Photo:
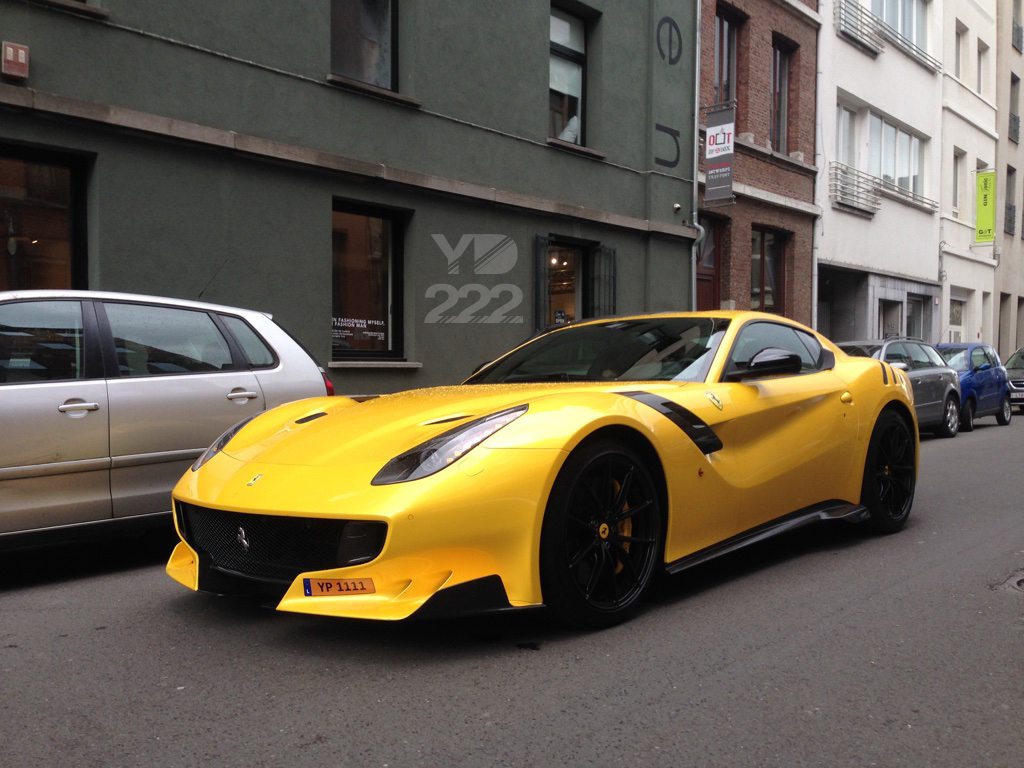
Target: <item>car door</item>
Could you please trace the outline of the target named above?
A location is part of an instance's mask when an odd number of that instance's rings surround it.
[[[171,489],[197,456],[228,427],[264,409],[264,398],[255,375],[245,365],[239,351],[224,334],[214,316],[203,310],[121,301],[103,301],[96,315],[108,333],[107,367],[112,367],[108,381],[110,413],[111,491],[114,517],[169,511]]]
[[[724,374],[746,364],[757,352],[770,347],[781,348],[800,355],[803,362],[800,374],[719,382],[709,390],[722,404],[721,420],[713,425],[723,444],[722,473],[734,489],[736,532],[747,530],[787,514],[834,498],[834,483],[831,479],[837,466],[846,467],[856,454],[857,421],[849,412],[851,400],[846,383],[833,371],[834,359],[813,336],[785,324],[757,321],[742,327],[731,350]]]
[[[977,402],[977,413],[984,413],[993,411],[997,406],[997,382],[996,377],[997,373],[994,369],[993,362],[989,357],[984,347],[979,345],[971,348],[970,353],[971,365]]]
[[[922,344],[907,341],[902,343],[908,357],[908,373],[912,384],[919,423],[932,424],[942,420],[943,414],[945,387],[941,371],[933,362]]]
[[[89,303],[57,299],[16,301],[0,304],[0,506],[0,533],[5,533],[102,520],[112,517],[109,484],[108,400],[96,338],[96,323]]]

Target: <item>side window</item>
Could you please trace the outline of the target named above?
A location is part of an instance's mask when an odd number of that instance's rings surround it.
[[[885,361],[891,363],[903,363],[910,367],[911,363],[907,350],[904,344],[900,343],[890,343],[886,350],[885,357]]]
[[[0,305],[0,384],[31,383],[80,379],[84,377],[84,350],[82,309],[79,301],[40,301],[15,303]]]
[[[928,355],[925,348],[919,344],[908,343],[904,345],[908,353],[910,359],[909,364],[912,369],[927,369],[935,366]]]
[[[802,363],[802,372],[820,370],[823,357],[821,344],[812,336],[789,326],[767,322],[756,322],[747,325],[742,329],[730,354],[729,363],[726,368],[727,373],[745,369],[753,357],[759,352],[768,348],[781,348],[800,356]]]
[[[930,346],[925,345],[921,345],[921,348],[927,356],[931,363],[931,366],[938,367],[943,367],[947,365],[947,363],[937,350]]]
[[[258,334],[242,319],[231,316],[221,316],[230,331],[242,347],[250,365],[256,368],[269,367],[275,365],[275,358],[274,353]]]
[[[120,375],[129,377],[218,371],[233,369],[230,348],[211,317],[206,312],[166,307],[120,303],[104,303],[104,308],[113,334]]]
[[[994,366],[1000,365],[998,355],[994,349],[990,347],[985,347],[984,350],[989,362]]]
[[[983,347],[974,347],[971,352],[971,367],[976,368],[989,362]]]

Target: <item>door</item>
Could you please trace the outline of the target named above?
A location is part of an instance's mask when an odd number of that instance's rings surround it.
[[[932,424],[942,421],[944,417],[945,384],[942,373],[924,347],[920,344],[908,342],[903,344],[907,354],[909,377],[912,383],[915,400],[915,408],[920,423]]]
[[[975,346],[970,349],[970,364],[973,374],[978,414],[994,412],[1000,405],[998,397],[1001,393],[999,387],[998,372],[993,359],[982,346]]]
[[[12,301],[0,305],[0,433],[0,533],[103,520],[112,516],[109,483],[108,402],[105,382],[102,378],[93,321],[87,305],[71,300]]]
[[[768,347],[782,348],[800,355],[803,362],[801,374],[718,383],[712,391],[723,403],[722,420],[713,426],[726,448],[728,462],[722,472],[732,474],[731,483],[736,491],[737,532],[747,530],[787,514],[835,498],[834,468],[856,460],[856,418],[847,418],[846,383],[829,368],[829,359],[814,336],[785,325],[767,322],[753,322],[742,328],[731,351],[726,373],[744,366],[755,354]]]
[[[702,218],[700,222],[705,229],[705,238],[701,244],[696,272],[696,310],[716,310],[720,308],[719,266],[721,261],[721,233],[723,226],[721,220]]]
[[[226,428],[265,409],[264,397],[254,374],[243,364],[237,350],[233,350],[211,315],[205,311],[125,302],[104,302],[99,317],[109,327],[118,374],[108,380],[110,410],[111,490],[114,517],[169,511],[171,488],[192,463]]]

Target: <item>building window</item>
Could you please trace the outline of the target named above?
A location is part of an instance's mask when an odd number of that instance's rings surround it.
[[[982,95],[986,93],[985,83],[986,65],[989,46],[980,40],[978,41],[977,64],[977,92]]]
[[[928,0],[871,0],[872,13],[908,41],[923,50],[927,50],[927,22]]]
[[[396,63],[397,1],[387,0],[331,0],[331,74],[384,89],[394,90],[397,80]]]
[[[895,125],[872,113],[869,120],[870,173],[892,188],[919,195],[923,192],[922,169],[924,165],[924,142],[917,136]]]
[[[397,357],[401,355],[400,334],[400,314],[394,305],[395,297],[401,297],[401,222],[393,215],[380,212],[336,207],[333,213],[332,240],[333,244],[332,305],[332,360],[338,361],[358,357]]]
[[[961,342],[964,336],[964,321],[966,310],[966,301],[961,299],[951,298],[949,306],[948,342],[953,343],[957,343]]]
[[[751,289],[751,309],[782,314],[784,310],[784,257],[785,235],[774,230],[755,228],[752,232]]]
[[[1004,233],[1012,235],[1016,233],[1016,169],[1012,166],[1008,165],[1006,169],[1006,182],[1005,195],[1004,218]]]
[[[770,137],[772,149],[777,152],[784,153],[788,152],[788,124],[790,71],[792,58],[792,45],[781,40],[773,40],[771,90],[772,94],[771,111]]]
[[[62,163],[35,156],[0,154],[0,290],[85,288],[85,262],[75,253],[84,251],[78,245],[82,239],[78,227],[83,218],[77,209],[84,197],[81,187],[84,182],[84,173],[76,162]]]
[[[966,51],[967,43],[966,41],[967,31],[966,27],[957,20],[955,34],[954,65],[954,75],[957,79],[961,79],[963,68],[963,59]]]
[[[716,12],[714,77],[714,103],[718,104],[736,100],[738,31],[741,22],[733,13],[719,5]]]
[[[569,323],[587,318],[615,315],[615,250],[599,244],[577,242],[538,236],[536,242],[538,285],[537,325],[541,328],[549,326]]]
[[[1019,143],[1020,131],[1020,108],[1019,104],[1020,98],[1020,78],[1011,72],[1011,76],[1009,100],[1009,115],[1008,138],[1015,143]]]
[[[953,218],[959,218],[961,203],[961,183],[963,160],[965,153],[958,149],[954,148],[952,170],[951,209]]]
[[[550,19],[549,124],[549,137],[576,144],[584,144],[583,123],[586,63],[585,24],[583,20],[552,8]]]
[[[851,167],[856,167],[857,163],[856,152],[856,111],[838,104],[837,111],[837,152],[836,156],[839,162]]]

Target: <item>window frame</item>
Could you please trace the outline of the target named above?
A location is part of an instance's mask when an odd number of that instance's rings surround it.
[[[714,104],[724,104],[738,101],[738,62],[739,32],[744,20],[739,13],[722,4],[716,6],[714,45],[714,61],[712,87]]]
[[[789,233],[770,227],[758,225],[751,227],[751,237],[760,236],[760,250],[758,255],[761,263],[759,289],[760,289],[758,305],[754,303],[754,255],[752,246],[751,255],[750,306],[752,310],[782,315],[785,313],[786,288],[785,272],[786,268],[786,247],[789,237]],[[775,238],[778,244],[778,262],[775,271],[776,285],[772,287],[773,303],[773,308],[767,309],[764,304],[766,265],[766,252],[768,236]]]
[[[550,291],[552,248],[564,248],[575,250],[579,259],[573,274],[574,317],[565,324],[616,314],[617,285],[615,249],[598,242],[553,234],[535,236],[536,294],[535,328],[542,329],[563,323],[549,322],[552,306]]]
[[[774,152],[785,154],[789,152],[789,133],[790,89],[795,50],[795,45],[778,36],[773,36],[772,47],[771,91],[769,134],[770,144]]]
[[[388,94],[398,94],[399,73],[399,0],[376,0],[376,2],[388,3],[390,55],[388,65],[389,81],[386,86],[358,77],[353,77],[352,73],[335,72],[335,16],[336,8],[350,0],[331,0],[330,11],[331,15],[330,24],[330,51],[329,80],[335,84],[350,85],[357,88],[378,91]]]
[[[338,354],[335,348],[333,320],[336,316],[335,293],[334,249],[330,254],[331,313],[331,340],[330,365],[354,361],[404,361],[404,244],[410,211],[404,209],[370,204],[335,197],[332,206],[332,220],[335,212],[370,218],[378,218],[391,223],[390,241],[391,251],[388,272],[388,297],[390,320],[390,344],[387,350],[352,350]],[[332,243],[334,229],[332,224]]]
[[[577,14],[571,13],[556,6],[551,6],[549,16],[549,68],[548,113],[549,120],[548,139],[583,147],[587,146],[586,139],[587,119],[586,115],[588,78],[587,53],[590,36],[587,19]],[[553,95],[557,93],[563,97],[563,108],[571,95],[552,89],[552,65],[555,58],[580,68],[580,92],[575,116],[578,120],[579,126],[575,141],[560,137],[571,122],[567,109],[563,109],[562,114],[563,119],[562,128],[556,133],[551,123],[553,112]],[[554,41],[551,36],[550,23],[556,16],[560,17],[572,27],[573,23],[578,24],[581,30],[583,51],[578,51],[573,48]]]

